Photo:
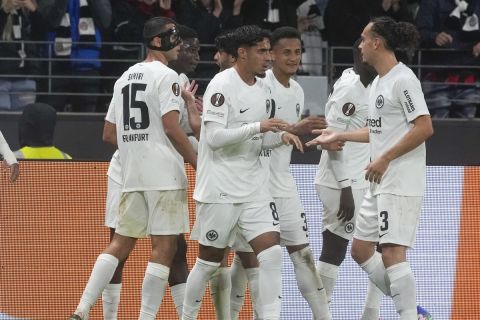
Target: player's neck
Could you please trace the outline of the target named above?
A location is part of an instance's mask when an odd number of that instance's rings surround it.
[[[149,51],[144,61],[147,62],[159,61],[160,62],[166,65],[168,65],[168,61],[164,55],[159,52],[157,52]]]
[[[278,82],[282,84],[284,87],[288,88],[290,85],[289,80],[290,82],[291,75],[282,72],[274,67],[272,70],[273,73]]]
[[[382,77],[386,75],[390,70],[398,64],[398,62],[393,52],[388,52],[388,53],[380,57],[374,67],[380,77]]]
[[[256,81],[255,74],[249,71],[246,67],[242,65],[237,63],[233,67],[236,71],[241,79],[248,85],[254,85]]]

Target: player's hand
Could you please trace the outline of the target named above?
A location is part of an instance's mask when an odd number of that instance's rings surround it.
[[[271,118],[263,121],[260,124],[260,132],[263,133],[269,131],[276,132],[285,131],[286,127],[287,129],[289,125],[290,124],[285,121],[280,119]]]
[[[355,210],[355,205],[353,196],[352,189],[351,187],[347,187],[341,189],[340,201],[339,210],[337,214],[338,219],[343,222],[349,221],[353,218]]]
[[[198,84],[194,81],[196,80],[192,80],[190,83],[186,83],[184,87],[181,90],[181,95],[187,105],[196,103],[196,99],[195,94],[198,89]]]
[[[203,113],[203,97],[199,96],[196,96],[195,99],[195,105],[197,109],[200,112],[198,113]]]
[[[305,144],[307,147],[319,145],[328,144],[337,141],[341,141],[341,139],[339,139],[338,133],[332,130],[327,129],[324,129],[320,130],[313,130],[312,133],[315,134],[320,134],[315,139],[311,140]]]
[[[377,183],[377,184],[381,182],[383,176],[387,169],[389,165],[390,161],[384,157],[379,157],[379,158],[371,162],[366,168],[365,179],[371,182]]]
[[[20,172],[19,165],[18,163],[14,163],[10,165],[7,164],[6,161],[2,161],[2,166],[6,168],[6,169],[10,171],[9,181],[12,183],[13,183],[18,179]]]
[[[287,145],[292,145],[296,147],[297,149],[303,153],[303,146],[301,141],[298,136],[295,135],[288,132],[286,132],[282,134],[282,142]]]
[[[327,127],[327,123],[324,117],[314,116],[310,116],[301,120],[288,129],[286,130],[298,136],[307,135],[313,134],[313,130],[324,129]]]
[[[321,148],[324,150],[333,151],[339,151],[343,150],[345,143],[344,141],[337,141],[333,142],[324,144],[321,144]]]
[[[445,32],[439,32],[435,38],[435,43],[440,47],[442,47],[453,42],[453,37],[449,34]]]

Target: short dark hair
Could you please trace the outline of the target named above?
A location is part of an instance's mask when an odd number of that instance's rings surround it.
[[[198,33],[193,29],[185,25],[181,24],[177,24],[176,26],[180,37],[183,39],[187,39],[198,38]]]
[[[165,26],[168,24],[172,24],[176,25],[175,21],[169,18],[161,16],[157,16],[152,18],[145,22],[143,30],[143,38],[145,42],[149,42],[151,39],[165,31]]]
[[[234,31],[235,45],[235,49],[233,55],[236,59],[238,56],[238,51],[237,53],[238,48],[243,47],[250,47],[254,46],[258,43],[263,41],[265,38],[270,39],[271,34],[270,32],[255,25],[245,25],[240,27],[239,27]]]
[[[397,57],[402,57],[398,60],[411,60],[419,43],[420,35],[415,25],[407,22],[397,22],[390,17],[386,16],[373,18],[371,21],[372,25],[372,32],[384,39],[386,49],[394,52]]]
[[[277,28],[272,32],[270,41],[272,47],[276,45],[281,39],[297,39],[301,41],[301,36],[297,29],[293,27],[288,26],[285,26]]]
[[[235,51],[235,36],[233,31],[227,31],[222,33],[215,38],[215,45],[217,49],[217,50],[225,52],[233,56]]]

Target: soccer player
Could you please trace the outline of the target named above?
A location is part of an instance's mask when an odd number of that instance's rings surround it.
[[[360,209],[352,245],[352,257],[367,273],[371,281],[386,294],[391,296],[401,320],[417,320],[415,279],[406,258],[406,250],[413,246],[419,219],[424,191],[426,163],[425,142],[433,133],[432,123],[419,81],[413,72],[405,65],[397,60],[395,50],[399,48],[412,53],[416,47],[419,36],[415,27],[410,23],[398,22],[386,17],[379,17],[373,19],[362,32],[360,48],[363,60],[372,66],[378,74],[372,84],[369,99],[369,116],[367,122],[367,128],[349,132],[324,131],[321,135],[308,143],[309,145],[338,139],[359,142],[370,142],[370,153],[371,161],[366,170],[365,177],[371,184]],[[381,255],[375,251],[375,246],[378,241],[382,250]]]
[[[4,137],[1,131],[0,132],[0,157],[9,169],[10,173],[9,177],[9,181],[13,183],[17,180],[20,172],[18,162],[9,146]]]
[[[277,119],[267,119],[271,108],[270,91],[265,81],[255,76],[267,70],[270,59],[269,33],[256,26],[243,26],[235,30],[237,62],[234,66],[216,75],[209,84],[205,93],[203,119],[199,149],[199,163],[194,198],[197,202],[197,217],[191,236],[199,241],[199,256],[188,278],[183,311],[183,320],[196,319],[208,280],[220,265],[226,248],[232,245],[237,232],[243,235],[253,249],[258,258],[260,266],[259,277],[260,298],[262,303],[264,319],[280,319],[281,285],[281,249],[279,245],[279,228],[270,208],[271,197],[268,192],[266,172],[262,167],[259,157],[262,148],[268,148],[286,143],[294,143],[301,149],[299,138],[289,133],[266,133],[270,131],[276,132],[288,126],[287,122]]]
[[[215,39],[215,44],[217,51],[214,56],[214,60],[219,68],[219,72],[220,72],[233,66],[236,60],[234,51],[235,49],[235,42],[233,30],[219,35]]]
[[[327,298],[321,279],[315,272],[315,262],[309,245],[307,221],[297,190],[294,179],[289,170],[292,149],[292,145],[285,145],[274,149],[262,151],[265,168],[269,168],[269,189],[275,201],[270,203],[274,217],[280,225],[280,235],[281,243],[285,245],[292,261],[299,290],[309,305],[314,319],[331,319]],[[271,40],[272,50],[272,69],[266,72],[266,79],[271,86],[272,94],[272,107],[270,116],[292,123],[297,123],[300,119],[304,104],[304,92],[300,85],[292,78],[296,73],[299,67],[302,53],[301,46],[301,36],[295,28],[289,27],[280,27],[273,31]]]
[[[348,243],[352,238],[355,227],[356,217],[369,184],[363,177],[365,167],[369,164],[369,144],[350,142],[341,151],[323,150],[315,179],[315,187],[324,207],[322,241],[322,250],[317,270],[320,275],[330,303],[338,274],[338,270],[346,255]],[[358,47],[360,39],[354,44],[353,52],[354,67],[345,70],[334,85],[333,90],[326,104],[325,110],[329,130],[343,132],[364,128],[368,117],[368,97],[371,83],[377,74],[370,65],[362,62],[361,53]],[[369,284],[364,313],[364,319],[378,319],[378,312],[383,294],[375,285]],[[369,315],[377,313],[376,316]]]
[[[117,137],[110,143],[117,143],[122,166],[122,195],[120,201],[119,214],[114,237],[104,252],[97,259],[79,304],[70,319],[87,319],[90,310],[111,279],[119,262],[125,260],[133,249],[138,238],[150,236],[152,245],[152,254],[146,270],[142,288],[142,298],[139,319],[154,319],[162,300],[177,247],[177,236],[188,231],[188,209],[186,195],[187,181],[183,163],[186,161],[196,168],[196,154],[179,124],[179,109],[181,88],[178,83],[178,75],[165,64],[177,58],[181,42],[173,20],[163,17],[155,17],[145,23],[143,34],[148,51],[145,61],[136,64],[128,69],[115,83],[113,98],[106,117],[108,127],[109,137]]]
[[[121,194],[122,169],[118,149],[112,157],[108,170],[108,182],[105,221],[105,226],[110,227],[110,239],[112,239],[115,232]],[[178,235],[177,249],[169,277],[169,281],[170,289],[177,313],[181,317],[185,289],[185,285],[188,274],[188,267],[186,259],[186,255],[187,245],[183,234]],[[198,61],[198,53],[199,47],[198,38],[194,30],[181,25],[177,25],[179,35],[182,40],[177,60],[169,61],[169,65],[175,72],[184,72],[188,73],[193,71],[196,65],[195,61]],[[123,268],[126,261],[120,261],[114,274],[110,282],[102,293],[103,311],[104,319],[117,319],[117,315],[121,292]],[[200,117],[194,103],[188,104],[180,100],[180,123],[184,131],[198,136],[200,128]],[[180,73],[179,85],[184,88],[190,85],[188,77],[184,73]],[[115,137],[108,137],[110,127],[107,120],[104,140],[108,142],[112,139],[116,146],[116,141]],[[191,143],[195,138],[189,139]],[[197,141],[194,145],[198,145]]]

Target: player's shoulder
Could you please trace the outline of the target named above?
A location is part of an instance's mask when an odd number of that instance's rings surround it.
[[[393,69],[392,77],[393,77],[395,81],[405,82],[414,81],[418,81],[418,79],[413,70],[401,62],[399,62]]]
[[[304,91],[302,87],[295,79],[291,78],[289,82],[290,86],[294,91],[303,93],[303,91]]]
[[[348,68],[343,71],[341,76],[337,81],[338,84],[341,85],[350,85],[354,84],[359,81],[359,75],[352,69],[354,68]]]

